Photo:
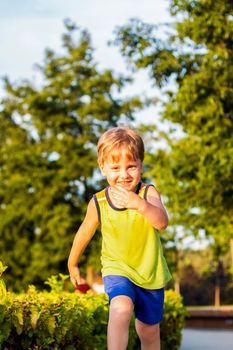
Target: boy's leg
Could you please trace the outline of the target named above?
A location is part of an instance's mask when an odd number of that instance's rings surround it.
[[[160,327],[159,325],[163,317],[164,295],[164,288],[156,289],[152,290],[144,289],[140,287],[136,287],[137,289],[135,301],[135,318],[136,316],[135,326],[136,330],[141,342],[141,350],[160,350]]]
[[[141,350],[160,350],[160,330],[159,323],[154,325],[146,324],[137,319],[136,318],[135,325],[136,330],[141,342]]]
[[[108,350],[124,350],[127,348],[128,340],[129,324],[132,316],[133,308],[133,303],[130,297],[121,295],[115,297],[111,300],[109,314],[108,329],[107,340],[108,346]]]

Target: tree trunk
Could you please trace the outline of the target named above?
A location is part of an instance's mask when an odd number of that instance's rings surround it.
[[[174,289],[176,293],[180,294],[180,281],[177,279],[176,278],[174,285]]]
[[[220,300],[221,286],[224,273],[224,269],[223,264],[221,260],[219,260],[215,275],[215,306],[220,306]]]
[[[233,268],[233,237],[230,241],[230,246],[231,258],[231,262]]]
[[[221,306],[220,305],[220,287],[219,283],[216,283],[215,288],[215,307]]]

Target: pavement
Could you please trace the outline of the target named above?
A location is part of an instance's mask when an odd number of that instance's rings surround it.
[[[185,328],[183,332],[183,336],[182,343],[180,350],[233,350],[233,330],[209,330],[189,329]]]

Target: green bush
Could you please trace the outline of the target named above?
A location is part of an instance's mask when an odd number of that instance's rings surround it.
[[[106,349],[106,336],[108,316],[108,302],[105,294],[101,295],[70,293],[59,290],[56,285],[56,279],[54,278],[49,282],[52,287],[52,292],[37,292],[34,286],[30,286],[27,293],[16,295],[12,293],[6,293],[4,284],[0,282],[0,349],[9,350],[45,350],[49,349],[60,350],[102,350]],[[181,338],[181,332],[184,324],[185,310],[180,297],[172,291],[165,292],[165,311],[164,320],[161,325],[161,331],[162,349],[166,350],[170,348],[173,350],[179,349]],[[141,349],[132,322],[130,328],[130,340],[128,350],[134,350]]]
[[[164,318],[161,324],[161,349],[164,350],[170,349],[174,350],[178,350],[180,348],[182,337],[182,331],[185,324],[186,310],[182,302],[182,297],[176,293],[172,289],[165,292],[164,314]]]
[[[84,296],[80,294],[72,293],[37,292],[32,285],[26,294],[15,295],[8,293],[6,302],[1,304],[0,329],[0,349],[20,350],[25,349],[29,350],[34,349],[42,350],[51,349],[57,349],[73,350],[78,349],[89,350],[87,349],[99,350],[104,349],[103,344],[106,344],[106,330],[108,311],[107,301],[105,295],[95,296],[88,294]]]

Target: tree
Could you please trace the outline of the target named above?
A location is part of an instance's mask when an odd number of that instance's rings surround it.
[[[0,119],[0,181],[2,185],[0,189],[0,244],[1,258],[8,266],[7,285],[15,290],[23,289],[29,282],[39,285],[52,274],[67,272],[66,263],[72,240],[83,217],[87,202],[95,191],[99,189],[99,176],[97,172],[96,151],[96,142],[101,132],[111,126],[115,126],[122,118],[129,121],[133,119],[134,112],[142,108],[143,102],[137,97],[123,99],[117,96],[116,91],[121,92],[126,83],[130,82],[130,78],[115,74],[112,70],[99,70],[93,58],[94,51],[92,47],[89,33],[79,29],[71,21],[66,21],[66,31],[62,39],[63,49],[61,55],[46,49],[44,64],[38,66],[42,79],[42,84],[38,88],[31,81],[22,81],[12,84],[7,77],[4,81],[5,97],[1,100]],[[99,255],[90,248],[81,262],[86,263],[89,254]]]
[[[157,136],[166,140],[166,147],[151,155],[150,160],[151,166],[150,175],[154,177],[160,189],[167,199],[167,205],[172,216],[172,230],[177,233],[180,227],[188,234],[196,234],[203,232],[212,239],[213,254],[217,265],[220,258],[229,248],[229,244],[233,237],[233,208],[232,204],[233,194],[233,183],[231,179],[233,171],[233,118],[232,114],[233,98],[232,66],[233,47],[232,42],[233,26],[232,17],[233,9],[231,0],[173,0],[170,4],[170,13],[176,20],[165,39],[159,39],[155,26],[149,25],[137,20],[117,29],[117,38],[115,42],[132,67],[137,70],[142,69],[147,70],[155,86],[159,87],[164,97],[164,108],[161,114],[161,120],[169,124],[169,129],[167,133],[162,132]]]

